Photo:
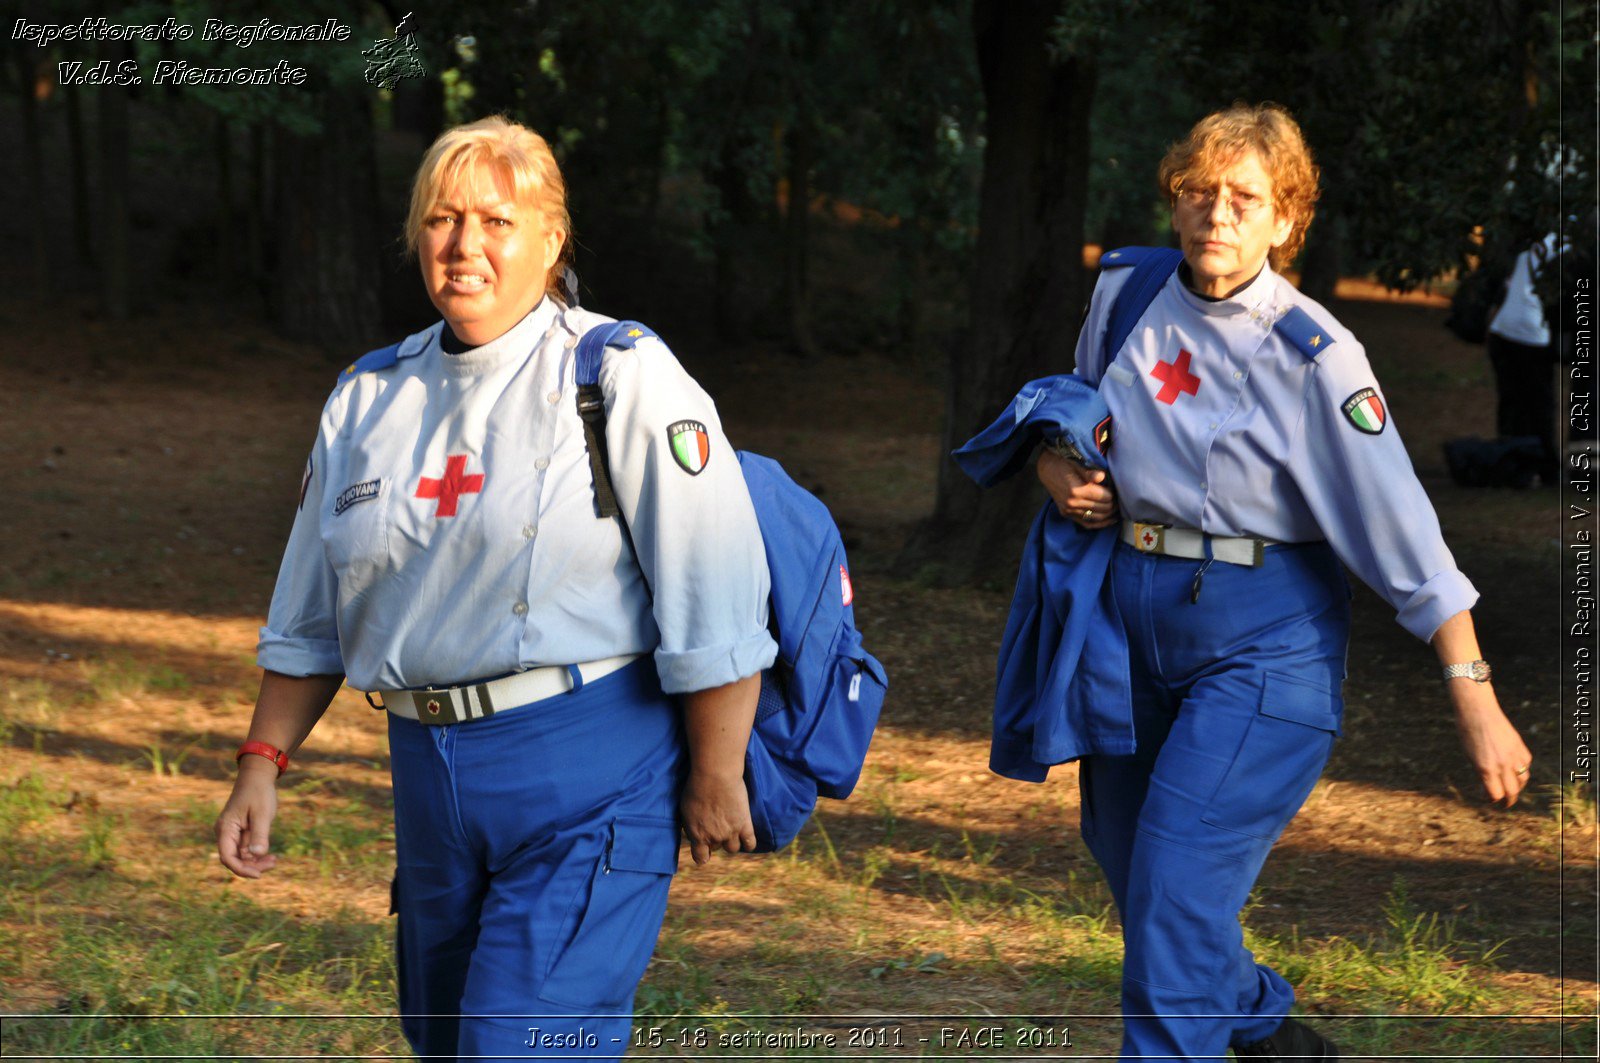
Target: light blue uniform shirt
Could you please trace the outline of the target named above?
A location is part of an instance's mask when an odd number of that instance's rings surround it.
[[[260,667],[291,675],[344,673],[356,689],[454,685],[529,669],[653,651],[662,686],[669,693],[708,689],[755,673],[771,665],[777,649],[767,630],[768,571],[760,532],[740,469],[710,400],[657,338],[642,339],[634,350],[606,349],[601,371],[613,483],[639,552],[637,563],[617,520],[596,518],[587,449],[575,404],[575,337],[607,318],[545,300],[504,336],[458,356],[440,350],[441,323],[405,339],[394,366],[343,376],[324,407],[307,478],[258,650]],[[703,468],[692,474],[673,457],[667,428],[686,419],[703,424],[710,447]]]
[[[1124,518],[1200,530],[1219,536],[1253,536],[1288,542],[1327,540],[1342,561],[1396,609],[1401,626],[1426,641],[1446,618],[1471,607],[1478,597],[1443,542],[1439,523],[1389,415],[1361,345],[1321,306],[1265,267],[1254,281],[1229,299],[1212,302],[1194,295],[1174,273],[1108,366],[1101,364],[1103,340],[1113,302],[1131,270],[1106,270],[1096,287],[1075,354],[1078,375],[1099,384],[1116,427],[1108,464]],[[1296,306],[1309,316],[1317,342],[1313,359],[1304,353],[1273,324]]]

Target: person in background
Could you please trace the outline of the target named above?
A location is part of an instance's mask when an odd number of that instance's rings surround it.
[[[1535,286],[1543,270],[1552,266],[1560,253],[1557,234],[1551,233],[1518,254],[1507,282],[1503,299],[1489,322],[1486,339],[1488,354],[1495,377],[1497,394],[1496,429],[1500,437],[1534,437],[1540,442],[1542,478],[1548,483],[1555,482],[1559,461],[1555,440],[1557,351],[1551,327]]]

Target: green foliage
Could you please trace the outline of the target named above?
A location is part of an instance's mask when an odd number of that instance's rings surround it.
[[[1323,0],[1298,6],[1292,19],[1240,0],[1197,5],[1158,0],[1125,6],[1105,18],[1095,0],[1067,0],[1057,26],[1058,48],[1097,56],[1101,71],[1095,111],[1090,231],[1114,240],[1165,239],[1165,211],[1152,181],[1161,152],[1202,114],[1235,101],[1279,101],[1297,116],[1323,170],[1323,196],[1311,238],[1345,244],[1344,273],[1372,271],[1387,285],[1407,290],[1452,271],[1478,250],[1475,232],[1520,243],[1537,237],[1594,197],[1591,93],[1580,84],[1594,66],[1594,7],[1491,0],[1466,5],[1443,0],[1384,5],[1373,0]]]

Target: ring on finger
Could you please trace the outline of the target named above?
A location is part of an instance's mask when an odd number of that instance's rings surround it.
[[[1515,770],[1515,774],[1519,777],[1527,776],[1530,772],[1531,764],[1529,765],[1525,765]]]
[[[1092,507],[1086,507],[1082,513],[1082,519],[1087,520],[1091,518],[1093,513]]]

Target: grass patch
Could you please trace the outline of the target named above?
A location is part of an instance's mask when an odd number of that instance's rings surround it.
[[[82,662],[82,673],[92,695],[97,701],[109,701],[155,693],[171,693],[189,689],[192,683],[187,675],[164,663],[143,661],[131,657],[120,656],[111,658]]]
[[[1279,938],[1246,929],[1244,944],[1309,997],[1325,1004],[1336,1001],[1340,1011],[1385,1013],[1414,1009],[1424,1012],[1473,1012],[1481,1009],[1492,990],[1487,978],[1500,946],[1484,946],[1458,937],[1454,921],[1416,910],[1406,894],[1405,880],[1397,878],[1382,909],[1384,927],[1363,942],[1331,937],[1321,941],[1306,941],[1293,934]]]
[[[90,844],[81,852],[60,852],[36,843],[17,855],[33,875],[54,878],[53,890],[7,891],[0,899],[0,923],[29,926],[30,946],[14,957],[16,976],[32,986],[57,987],[47,1017],[7,1019],[7,1054],[115,1053],[127,1059],[176,1054],[255,1055],[265,1048],[287,1054],[403,1051],[403,1043],[393,1020],[251,1019],[242,1016],[302,1012],[382,1013],[393,1009],[393,976],[389,926],[348,910],[335,910],[322,920],[291,919],[230,892],[198,896],[180,874],[155,888],[108,871]],[[241,1016],[226,1020],[185,1018],[217,1014]]]

